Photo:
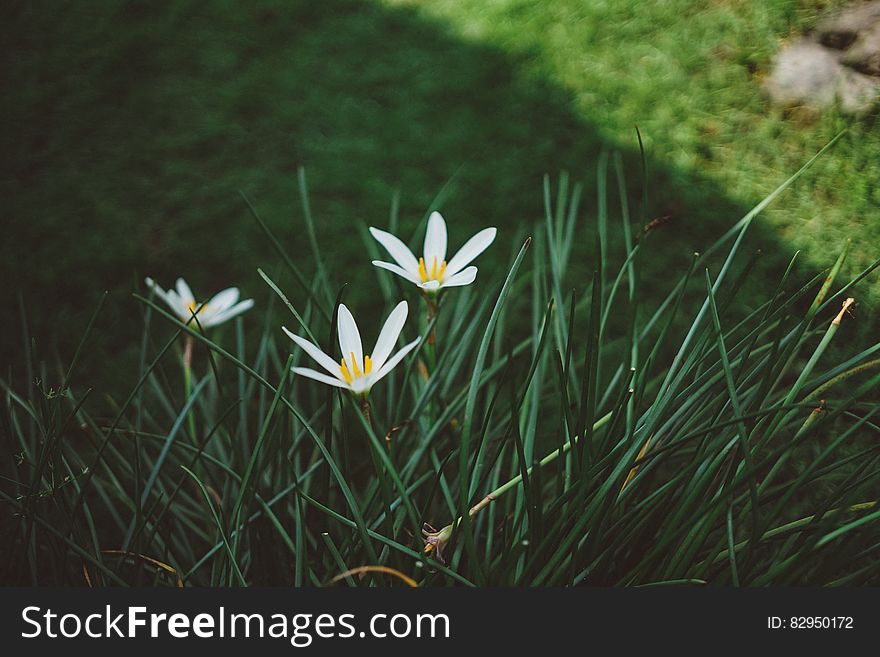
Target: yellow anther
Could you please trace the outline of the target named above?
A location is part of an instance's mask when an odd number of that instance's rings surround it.
[[[345,381],[350,384],[355,380],[371,373],[372,367],[372,361],[369,355],[364,356],[363,366],[364,370],[362,374],[357,360],[353,352],[350,352],[350,363],[353,369],[349,371],[348,362],[343,358],[340,362],[340,371]]]
[[[419,263],[418,270],[420,281],[423,283],[433,280],[441,281],[442,280],[447,264],[445,260],[440,263],[439,270],[438,267],[437,257],[433,255],[431,269],[429,274],[426,266],[424,258],[419,258]]]
[[[351,384],[353,380],[351,374],[350,374],[344,358],[340,362],[340,370],[342,375],[344,379],[347,383]]]

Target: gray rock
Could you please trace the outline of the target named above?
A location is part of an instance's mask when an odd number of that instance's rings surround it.
[[[822,22],[811,36],[800,40],[783,49],[777,56],[772,72],[764,84],[772,102],[785,107],[799,106],[819,111],[838,105],[843,112],[858,116],[870,113],[880,102],[880,0],[873,0],[857,4]]]
[[[805,39],[790,45],[778,54],[774,63],[772,72],[765,84],[771,99],[776,105],[787,106],[806,105],[819,109],[830,107],[835,102],[838,80],[842,67],[836,56],[820,44]]]
[[[792,44],[780,52],[773,65],[773,70],[766,82],[766,87],[772,101],[778,105],[790,106],[808,104],[820,108],[831,107],[837,94],[837,79],[843,67],[834,55],[819,44],[805,39]]]
[[[842,61],[848,66],[864,74],[875,76],[880,76],[880,17],[871,29],[864,30],[859,33],[857,38],[845,52]]]
[[[810,39],[803,39],[782,50],[777,57],[771,74],[764,84],[772,102],[783,107],[803,106],[820,112],[838,104],[841,110],[849,114],[860,115],[870,112],[880,99],[880,80],[852,70],[842,63],[840,53]]]
[[[837,99],[842,111],[855,116],[862,116],[871,112],[880,102],[880,79],[844,67],[838,82],[837,91]]]
[[[860,36],[865,30],[869,30],[880,21],[880,0],[871,0],[873,1],[860,3],[845,9],[837,15],[822,21],[817,27],[816,31],[819,41],[828,47],[842,50],[850,47]]]

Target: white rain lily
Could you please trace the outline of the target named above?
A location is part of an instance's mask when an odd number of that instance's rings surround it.
[[[253,299],[238,301],[240,293],[238,288],[233,287],[223,290],[204,303],[197,302],[190,288],[182,278],[177,278],[175,290],[164,290],[152,279],[148,277],[144,282],[155,292],[156,296],[163,300],[178,318],[185,323],[194,322],[193,315],[197,316],[198,324],[205,329],[218,325],[244,312],[252,307],[254,303]]]
[[[468,240],[450,260],[446,261],[447,241],[447,230],[445,222],[439,212],[432,212],[429,218],[425,238],[423,256],[417,259],[410,249],[399,239],[390,233],[371,227],[369,229],[374,238],[384,247],[396,263],[390,263],[376,260],[372,262],[375,266],[386,269],[403,277],[428,292],[436,292],[443,288],[472,284],[476,277],[477,267],[467,265],[490,245],[495,238],[497,231],[494,227],[483,229]]]
[[[373,386],[393,369],[419,342],[419,338],[407,344],[392,356],[391,353],[403,328],[408,312],[407,301],[401,301],[385,321],[371,354],[365,354],[357,325],[351,313],[345,305],[339,305],[337,326],[339,345],[343,356],[339,362],[309,341],[282,327],[286,334],[314,360],[327,371],[329,375],[309,368],[293,367],[293,372],[329,385],[347,389],[358,395],[367,394]]]

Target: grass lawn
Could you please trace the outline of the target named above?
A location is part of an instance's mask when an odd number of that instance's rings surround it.
[[[781,44],[808,31],[821,18],[845,2],[813,1],[740,2],[676,0],[665,2],[551,0],[547,2],[508,0],[480,3],[443,0],[420,2],[389,0],[391,6],[419,5],[421,13],[450,25],[469,43],[491,44],[519,58],[520,70],[552,83],[567,92],[572,112],[591,121],[604,141],[623,144],[632,138],[632,126],[638,123],[656,159],[682,174],[676,182],[685,187],[698,177],[716,183],[733,202],[752,206],[836,134],[847,127],[850,131],[829,156],[821,159],[796,190],[766,213],[766,222],[785,250],[802,249],[815,267],[826,267],[832,254],[847,237],[854,239],[852,269],[872,262],[880,245],[880,141],[871,119],[857,123],[835,114],[819,118],[801,110],[785,112],[769,108],[759,86]]]
[[[759,86],[780,43],[809,29],[831,6],[812,2],[592,2],[313,0],[266,2],[21,2],[2,4],[2,250],[0,515],[11,529],[0,534],[0,581],[37,584],[327,585],[352,566],[388,566],[423,585],[527,586],[672,584],[780,586],[876,583],[880,565],[878,406],[877,278],[842,289],[879,254],[878,145],[872,121],[771,110]],[[436,208],[448,219],[450,254],[481,227],[499,227],[474,283],[432,296],[368,262],[378,252],[365,227],[387,227],[416,246],[428,212]],[[225,286],[238,285],[257,307],[204,333],[175,320],[162,303],[139,302],[147,275],[166,288],[183,275],[202,301]],[[752,223],[738,221],[847,126],[839,142]],[[339,306],[338,348],[331,346],[333,301],[347,282],[344,299],[361,327]],[[108,295],[79,360],[72,355],[104,290]],[[750,228],[703,260],[693,258],[736,225]],[[259,266],[291,297],[294,319],[256,270]],[[314,341],[296,348],[280,329],[282,323]],[[366,347],[393,306],[398,308],[366,358]],[[842,273],[837,257],[848,238],[853,245]],[[634,126],[643,134],[648,157],[641,156]],[[391,357],[394,342],[414,349]],[[362,583],[385,583],[375,572]]]
[[[365,258],[357,224],[386,225],[393,195],[400,192],[400,224],[411,231],[434,205],[465,233],[486,225],[502,226],[500,245],[482,266],[506,262],[518,239],[513,229],[542,217],[541,176],[567,170],[585,185],[585,237],[595,206],[595,162],[603,147],[623,151],[635,206],[640,187],[633,125],[638,123],[650,151],[651,192],[643,217],[674,216],[656,242],[651,265],[658,275],[685,267],[693,250],[703,248],[843,128],[851,128],[835,148],[762,217],[749,246],[763,250],[761,272],[778,271],[796,249],[804,249],[804,276],[829,266],[847,236],[854,240],[848,272],[869,264],[880,242],[880,141],[870,120],[852,124],[836,114],[817,118],[771,110],[760,92],[760,81],[780,43],[814,24],[835,2],[605,2],[496,0],[415,2],[330,0],[270,3],[12,2],[0,9],[4,98],[0,135],[4,229],[0,263],[3,285],[3,361],[18,358],[22,333],[16,292],[21,291],[29,329],[45,357],[58,348],[67,359],[103,289],[110,292],[92,353],[96,361],[120,363],[131,359],[142,308],[129,295],[150,274],[166,286],[181,274],[206,294],[232,283],[260,301],[271,296],[254,271],[279,261],[238,194],[243,189],[292,253],[302,253],[304,270],[311,269],[297,186],[297,166],[306,167],[318,234],[336,284],[355,281],[346,264]],[[587,275],[592,247],[586,236],[575,251]],[[349,294],[360,300],[376,281],[368,279]],[[283,288],[294,284],[277,270]]]

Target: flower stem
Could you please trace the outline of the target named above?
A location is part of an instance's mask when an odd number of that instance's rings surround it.
[[[194,348],[194,338],[190,335],[186,335],[185,342],[183,360],[184,388],[185,396],[185,400],[189,400],[192,394],[192,360]],[[187,416],[188,429],[192,440],[196,443],[197,437],[195,419],[192,409],[190,409]]]
[[[832,321],[822,339],[783,401],[783,405],[791,404],[806,382],[821,357],[837,332],[843,319],[855,302],[854,298],[847,298],[843,303],[840,311]],[[770,484],[791,455],[791,450],[782,455],[774,464],[758,487],[759,492],[763,492]],[[796,433],[794,439],[799,438],[813,423],[824,409],[824,405],[820,404],[817,408],[813,410]],[[780,416],[767,432],[768,438],[772,437],[778,429],[792,419],[799,410],[793,409],[784,415]]]
[[[372,417],[371,408],[367,395],[359,396],[359,404],[360,410],[367,424],[373,432],[375,428],[372,422]],[[388,452],[391,453],[392,449],[392,444],[390,434],[385,435],[385,442]],[[377,462],[377,467],[384,477],[384,467]]]
[[[427,375],[430,376],[434,371],[436,367],[436,329],[432,325],[438,313],[439,308],[438,297],[436,294],[423,293],[422,295],[426,305],[425,316],[425,330],[431,327],[425,342],[424,351],[426,362]]]
[[[429,295],[425,294],[426,306],[426,325],[429,326],[436,316],[438,311],[437,295]],[[434,328],[432,327],[427,339],[427,343],[433,348],[436,343],[436,333]]]
[[[484,508],[504,494],[521,483],[523,479],[522,472],[488,494],[470,509],[468,513],[469,517],[473,517]],[[552,452],[541,459],[538,463],[531,466],[525,471],[530,476],[535,468],[541,468],[553,462],[560,456],[568,452],[573,444],[578,444],[579,438],[575,437],[573,441],[566,441],[563,446]],[[609,412],[594,423],[593,428],[594,431],[608,423],[612,417],[613,412]],[[460,516],[454,523],[455,527],[461,522],[462,518]]]
[[[377,474],[384,508],[383,509],[387,525],[387,530],[389,535],[393,535],[394,528],[392,512],[392,486],[385,467],[376,452],[376,448],[370,440],[368,447],[373,464]],[[371,409],[367,395],[363,394],[358,397],[359,408],[370,431],[374,431]],[[391,444],[390,440],[386,440],[386,447],[391,452]]]
[[[816,389],[805,398],[804,401],[820,400],[825,392],[836,385],[854,376],[858,375],[876,368],[880,368],[880,359],[874,359],[854,367],[839,374]]]
[[[371,409],[368,399],[366,395],[359,396],[359,405],[361,412],[370,428],[373,428],[372,420]]]
[[[437,363],[436,338],[436,330],[432,323],[434,323],[439,309],[438,296],[434,294],[423,293],[423,297],[426,305],[425,320],[425,330],[431,327],[426,340],[423,351],[425,355],[425,368],[423,372],[426,387],[430,378],[435,374]],[[425,411],[429,422],[435,421],[438,413],[436,402],[432,397],[428,402]]]

